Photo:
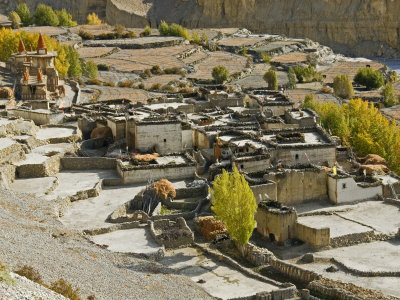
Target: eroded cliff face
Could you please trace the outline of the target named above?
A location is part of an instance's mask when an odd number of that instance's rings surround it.
[[[203,27],[242,27],[257,32],[282,34],[292,37],[309,38],[332,47],[336,51],[349,55],[366,56],[400,56],[400,1],[394,0],[235,0],[108,0],[107,11],[108,22],[126,22],[125,25],[143,25],[144,19],[153,25],[157,25],[161,20],[180,23],[190,28]],[[149,6],[144,17],[143,12],[135,13],[135,6],[141,7],[144,2]],[[129,7],[121,10],[124,2],[129,2]]]
[[[28,5],[33,9],[39,3],[48,4],[58,9],[63,7],[70,11],[79,22],[85,22],[87,14],[94,11],[112,25],[118,23],[130,27],[142,27],[148,24],[156,27],[161,20],[178,23],[191,28],[202,27],[242,27],[257,32],[283,34],[287,36],[301,38],[309,38],[331,47],[336,51],[349,55],[373,57],[377,56],[400,57],[400,0],[63,0],[27,0]],[[2,0],[12,3],[17,2],[13,0]]]

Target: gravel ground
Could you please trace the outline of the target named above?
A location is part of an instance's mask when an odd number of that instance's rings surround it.
[[[13,279],[13,284],[9,285],[3,282],[0,282],[0,299],[17,300],[35,300],[39,299],[54,300],[67,300],[67,298],[48,289],[36,283],[18,275],[14,273],[9,273]]]
[[[90,295],[95,295],[96,299],[212,299],[206,292],[188,278],[174,274],[172,270],[154,262],[122,254],[110,252],[91,243],[85,237],[67,230],[59,221],[55,214],[56,203],[39,199],[27,194],[18,194],[5,190],[0,190],[0,260],[14,270],[25,264],[33,267],[39,271],[42,276],[44,282],[48,284],[62,277],[75,287],[79,288],[83,299]]]

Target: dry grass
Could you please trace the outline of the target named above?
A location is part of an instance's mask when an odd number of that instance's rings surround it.
[[[352,80],[356,74],[359,69],[367,66],[368,64],[373,70],[378,70],[384,66],[381,63],[372,61],[370,62],[339,62],[335,63],[332,67],[327,70],[322,72],[322,75],[325,76],[324,83],[328,84],[329,83],[333,83],[334,79],[337,75],[344,74],[348,75],[351,81]]]
[[[165,200],[166,199],[169,197],[173,199],[176,197],[176,191],[172,183],[169,181],[165,179],[162,179],[154,183],[154,188],[156,192],[157,195],[161,198]]]
[[[293,52],[291,53],[290,53],[274,57],[271,60],[271,62],[286,64],[299,63],[306,63],[307,61],[307,54],[300,52]]]

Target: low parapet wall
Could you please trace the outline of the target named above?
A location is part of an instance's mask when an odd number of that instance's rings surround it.
[[[163,179],[164,178],[170,180],[181,180],[194,177],[196,169],[196,165],[194,164],[164,165],[157,165],[127,168],[122,165],[120,161],[118,161],[117,166],[117,170],[124,184],[146,182],[150,179],[155,180]]]
[[[112,158],[96,157],[65,157],[61,159],[62,169],[67,170],[79,170],[100,169],[116,169],[117,165],[117,160]]]
[[[295,228],[295,234],[297,238],[309,244],[314,248],[320,248],[324,247],[329,246],[330,242],[330,228],[314,228],[298,223],[296,223]]]

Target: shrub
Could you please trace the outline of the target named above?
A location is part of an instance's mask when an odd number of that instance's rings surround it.
[[[93,40],[95,38],[94,35],[88,32],[84,31],[81,29],[79,32],[79,36],[83,39],[89,40]]]
[[[161,21],[161,22],[158,28],[160,34],[165,36],[169,35],[169,26],[165,21]]]
[[[87,17],[87,21],[89,25],[98,25],[102,24],[102,23],[101,19],[97,16],[97,14],[93,12],[93,13],[88,15]]]
[[[305,108],[309,108],[314,109],[313,105],[314,103],[314,95],[310,93],[306,95],[302,106]]]
[[[314,67],[311,65],[306,66],[308,67],[296,66],[295,65],[294,71],[298,80],[300,83],[307,82],[318,81],[322,81],[322,75],[316,71]]]
[[[168,68],[164,69],[164,73],[167,74],[181,74],[181,69],[177,67],[171,67],[173,68]]]
[[[179,81],[178,83],[178,87],[181,88],[185,88],[187,85],[187,83],[182,81]]]
[[[86,62],[82,60],[81,66],[82,64],[82,70],[83,76],[85,76],[91,79],[96,79],[98,75],[98,69],[96,63],[95,63],[92,61],[88,61]]]
[[[253,232],[255,225],[255,221],[254,216],[257,210],[257,204],[253,193],[243,175],[239,173],[238,169],[235,167],[232,173],[228,173],[224,168],[222,174],[215,179],[212,188],[210,191],[212,199],[212,210],[216,215],[218,220],[222,221],[225,225],[230,237],[235,240],[241,245],[247,244]]]
[[[146,26],[145,27],[143,32],[143,36],[150,36],[152,32],[150,27],[148,25]]]
[[[115,87],[115,84],[112,82],[103,82],[103,86]]]
[[[162,85],[162,89],[163,91],[174,92],[175,90],[175,89],[172,85],[168,84],[167,84],[163,86]]]
[[[203,32],[201,38],[204,44],[206,45],[208,42],[208,37],[205,32]]]
[[[242,48],[239,53],[244,56],[248,55],[247,54],[247,49],[244,43],[242,46]]]
[[[352,98],[354,94],[354,92],[352,84],[350,80],[347,75],[343,74],[345,75],[337,75],[334,79],[334,91],[337,96],[341,98],[348,99]]]
[[[122,81],[118,83],[118,86],[121,87],[131,87],[133,84],[134,83],[130,80],[124,80],[126,81]]]
[[[165,21],[161,21],[159,28],[159,31],[161,35],[168,36],[175,36],[182,37],[188,40],[190,40],[190,36],[187,29],[180,25],[173,23],[170,25],[168,25]]]
[[[261,55],[261,57],[264,63],[269,64],[271,60],[271,56],[266,52],[262,52]]]
[[[267,82],[268,86],[268,89],[273,90],[277,90],[278,88],[278,83],[276,73],[274,70],[269,70],[264,74],[263,79]]]
[[[120,24],[116,24],[114,27],[114,30],[119,37],[121,37],[124,33],[126,31],[126,27],[125,26]]]
[[[40,271],[38,271],[32,267],[27,265],[24,265],[14,272],[17,274],[37,283],[42,284],[42,278],[39,272]]]
[[[368,67],[359,69],[354,78],[354,82],[355,82],[360,85],[366,86],[367,90],[380,88],[384,83],[384,79],[382,74],[380,71],[376,71],[371,68]]]
[[[39,4],[36,9],[34,16],[34,20],[36,25],[41,26],[58,26],[59,24],[59,20],[56,13],[55,13],[51,7],[43,4]]]
[[[386,107],[389,107],[394,106],[399,104],[399,98],[396,94],[392,84],[391,83],[387,83],[389,84],[386,84],[381,93],[381,94],[383,97],[383,102]]]
[[[68,26],[66,27],[76,26],[77,24],[76,22],[72,20],[72,15],[68,13],[67,12],[65,9],[60,10],[62,11],[55,11],[56,14],[58,18],[59,22],[59,26]]]
[[[13,29],[18,29],[20,27],[21,19],[19,15],[18,16],[17,12],[14,11],[10,12],[10,13],[8,17],[11,22],[11,25]]]
[[[212,76],[215,81],[216,82],[220,84],[227,80],[229,77],[229,72],[225,66],[219,65],[217,66],[215,66],[212,71]]]
[[[160,90],[161,88],[161,84],[159,83],[154,83],[153,85],[152,83],[151,89],[154,90]]]
[[[191,39],[193,43],[200,45],[202,44],[202,41],[199,36],[197,31],[194,31],[192,35],[192,38]]]
[[[70,299],[71,300],[82,300],[80,296],[79,295],[79,289],[74,289],[71,284],[68,283],[68,282],[61,278],[57,281],[51,283],[50,288],[52,290],[59,294],[63,295],[65,297]]]
[[[156,65],[152,67],[151,70],[152,74],[156,75],[160,75],[164,73],[158,65]]]
[[[89,79],[88,82],[89,85],[97,85],[101,86],[103,85],[102,81],[101,81],[97,79]]]
[[[111,66],[104,64],[98,64],[97,66],[99,71],[110,71],[112,70]]]
[[[29,26],[31,23],[32,19],[31,14],[29,9],[25,3],[22,3],[17,6],[16,11],[20,18],[23,25],[24,26]]]
[[[141,75],[142,78],[151,78],[152,76],[151,70],[150,69],[146,69]]]
[[[143,83],[140,83],[138,86],[139,89],[145,89],[145,87]]]
[[[125,37],[128,38],[135,38],[137,36],[134,30],[132,29],[131,31],[125,34]]]

